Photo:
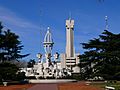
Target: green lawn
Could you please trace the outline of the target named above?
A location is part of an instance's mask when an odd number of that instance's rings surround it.
[[[107,86],[115,87],[115,90],[120,90],[120,81],[110,81],[106,82],[92,82],[91,85],[102,88],[104,89],[106,85]]]

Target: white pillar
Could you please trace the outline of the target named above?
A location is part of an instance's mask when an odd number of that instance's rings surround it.
[[[74,31],[73,33],[74,29],[74,20],[68,19],[70,20],[66,20],[66,54],[67,58],[74,57],[75,53],[74,55],[74,33],[73,35]]]

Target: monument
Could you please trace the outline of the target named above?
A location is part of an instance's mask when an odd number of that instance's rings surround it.
[[[74,47],[74,30],[73,32],[74,28],[74,20],[68,19],[70,20],[66,20],[66,57],[69,58],[74,57],[75,53],[73,52],[75,52]]]
[[[67,21],[66,19],[66,53],[61,54],[61,59],[62,67],[67,69],[72,72],[71,73],[71,74],[74,73],[79,73],[80,71],[78,66],[77,66],[79,63],[79,54],[77,54],[75,53],[74,44],[74,19],[73,21],[70,17]]]
[[[35,76],[37,79],[42,78],[60,78],[68,76],[70,76],[75,73],[80,73],[80,70],[78,66],[77,66],[79,63],[79,54],[77,54],[75,53],[74,44],[74,19],[73,21],[70,17],[67,21],[66,19],[66,48],[65,53],[59,55],[57,51],[53,56],[52,51],[52,50],[54,43],[52,37],[52,35],[49,27],[48,26],[47,31],[44,38],[43,44],[45,52],[45,54],[41,55],[43,54],[38,53],[37,55],[38,59],[38,63],[35,64],[33,68],[26,68],[25,70],[25,68],[20,71],[24,71],[26,74],[26,76]],[[54,57],[54,59],[53,60],[50,58]]]

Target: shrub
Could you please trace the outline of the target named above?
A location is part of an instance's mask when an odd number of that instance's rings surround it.
[[[0,63],[0,81],[13,80],[15,79],[16,73],[18,71],[18,67],[14,64],[13,64],[6,62],[4,63]]]
[[[36,77],[34,76],[30,76],[26,77],[26,79],[36,79]]]
[[[18,74],[16,76],[16,80],[20,81],[18,80],[24,80],[26,78],[25,73],[26,72],[18,72]]]

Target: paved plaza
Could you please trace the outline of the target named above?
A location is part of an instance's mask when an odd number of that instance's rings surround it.
[[[6,87],[2,86],[0,86],[0,90],[103,90],[103,89],[90,85],[88,85],[84,82],[75,82],[73,83],[60,83],[54,84],[56,83],[52,84],[47,83],[45,84],[33,84],[19,85],[11,85]]]

